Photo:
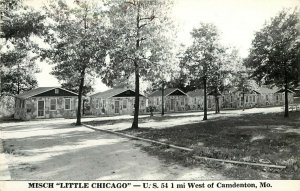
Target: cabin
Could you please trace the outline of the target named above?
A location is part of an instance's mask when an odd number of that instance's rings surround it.
[[[189,92],[187,92],[188,98],[188,106],[189,110],[196,111],[202,111],[204,108],[204,89],[197,89]],[[207,95],[207,109],[210,110],[214,110],[216,105],[216,98],[218,99],[220,109],[222,106],[222,96],[220,92],[209,92]]]
[[[207,96],[207,106],[208,110],[214,110],[216,109],[216,105],[218,102],[219,108],[220,109],[221,109],[223,104],[222,103],[223,99],[222,98],[222,94],[218,91],[212,91],[208,93]]]
[[[231,89],[227,91],[223,94],[223,108],[228,109],[243,108],[243,107],[247,108],[260,107],[267,107],[284,105],[284,90],[276,88],[277,87],[270,88],[266,86],[262,86],[260,87],[251,89],[251,90],[244,92],[244,97],[242,91],[234,90],[236,89]],[[289,103],[293,103],[294,99],[294,93],[290,89],[288,95]]]
[[[161,112],[162,108],[162,96],[163,96],[164,100],[164,111],[167,112],[181,112],[186,111],[188,110],[187,95],[186,93],[185,93],[181,90],[177,88],[168,88],[163,90],[163,95],[162,94],[162,90],[158,90],[151,93],[148,97],[148,103],[153,109],[154,107],[154,112]]]
[[[134,109],[135,93],[133,90],[127,88],[121,87],[117,88],[114,88],[103,92],[99,92],[94,94],[90,96],[90,106],[92,115],[98,116],[105,115],[121,115],[130,114],[130,115],[134,113]],[[145,96],[140,94],[139,99],[139,113],[146,113],[146,98]]]
[[[78,100],[78,94],[60,87],[40,87],[35,89],[19,94],[15,96],[15,110],[14,117],[15,119],[28,120],[39,118],[62,118],[60,117],[68,118],[72,118],[76,117],[77,108]]]
[[[188,110],[196,111],[203,110],[204,106],[204,90],[202,89],[197,89],[193,91],[190,91],[186,93],[188,97]]]
[[[222,108],[227,109],[244,108],[242,107],[248,108],[257,107],[260,99],[260,94],[258,91],[254,90],[249,90],[243,93],[243,92],[233,88],[224,92],[223,96],[222,97],[223,101]]]
[[[278,105],[284,105],[285,103],[285,90],[283,89],[281,89],[277,91],[274,94],[274,100],[272,101],[276,102],[273,104]],[[288,91],[288,103],[290,104],[294,103],[294,98],[296,94],[296,92],[289,90]]]

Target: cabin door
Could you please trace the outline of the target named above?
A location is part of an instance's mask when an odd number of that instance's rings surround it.
[[[119,114],[120,112],[120,105],[119,101],[115,101],[115,114]]]
[[[175,100],[173,99],[171,99],[171,105],[170,110],[173,111],[174,111],[175,105]]]
[[[44,117],[45,115],[45,101],[41,100],[42,101],[38,101],[38,117]]]

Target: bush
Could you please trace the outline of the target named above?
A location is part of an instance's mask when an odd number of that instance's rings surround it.
[[[5,117],[12,116],[14,113],[14,103],[15,105],[14,97],[10,96],[5,96],[0,98],[0,118]]]
[[[149,106],[146,108],[146,112],[153,112],[158,111],[156,107],[154,106]]]

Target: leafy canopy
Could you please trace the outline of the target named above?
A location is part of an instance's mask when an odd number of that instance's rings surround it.
[[[295,9],[296,10],[283,10],[269,22],[259,31],[255,34],[255,38],[252,42],[252,47],[250,50],[250,54],[247,60],[247,66],[253,69],[253,73],[252,76],[258,81],[262,81],[267,84],[281,86],[288,84],[291,86],[295,86],[299,83],[300,69],[300,43],[299,10]]]

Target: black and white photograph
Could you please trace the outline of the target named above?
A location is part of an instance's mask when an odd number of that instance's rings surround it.
[[[246,183],[218,183],[216,188],[250,188],[258,185],[247,184],[247,180],[300,180],[300,0],[0,0],[0,181],[118,181],[122,180],[143,181],[213,181],[242,180]],[[178,183],[177,188],[184,189],[186,185]]]

